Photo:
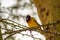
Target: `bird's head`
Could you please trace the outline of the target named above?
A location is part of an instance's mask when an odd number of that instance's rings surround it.
[[[31,16],[29,15],[26,16],[26,21],[28,22],[31,18]]]

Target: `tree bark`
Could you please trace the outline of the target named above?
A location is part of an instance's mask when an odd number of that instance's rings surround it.
[[[1,28],[1,25],[0,28],[0,40],[2,40]]]
[[[60,20],[60,0],[34,0],[34,3],[37,8],[37,11],[40,19],[43,25],[46,24],[55,22],[59,22]],[[60,40],[60,36],[55,34],[47,33],[45,33],[46,39],[47,40]],[[47,27],[49,27],[49,31],[55,32],[55,30],[58,32],[60,32],[60,23],[55,25],[49,26]],[[44,28],[46,28],[45,26]],[[56,36],[58,37],[55,37]]]

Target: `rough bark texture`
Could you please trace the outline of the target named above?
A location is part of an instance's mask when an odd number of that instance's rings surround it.
[[[38,14],[41,20],[42,24],[46,24],[56,22],[58,19],[60,22],[60,0],[34,0],[34,2],[37,8]],[[60,40],[60,36],[55,34],[48,33],[44,33],[46,37],[46,40]],[[49,31],[54,32],[55,32],[55,30],[58,32],[60,32],[60,24],[55,25],[47,26],[49,27]],[[44,28],[46,28],[45,26]],[[56,26],[56,30],[55,28]],[[56,36],[56,37],[55,38],[55,36]]]

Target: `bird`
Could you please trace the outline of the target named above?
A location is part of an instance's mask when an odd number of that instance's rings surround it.
[[[26,21],[30,29],[31,28],[39,27],[40,30],[41,28],[40,24],[38,24],[36,20],[32,17],[29,15],[26,16]]]

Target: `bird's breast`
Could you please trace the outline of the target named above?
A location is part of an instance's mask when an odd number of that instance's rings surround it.
[[[30,28],[34,27],[38,27],[38,24],[34,21],[28,21],[28,24]]]

